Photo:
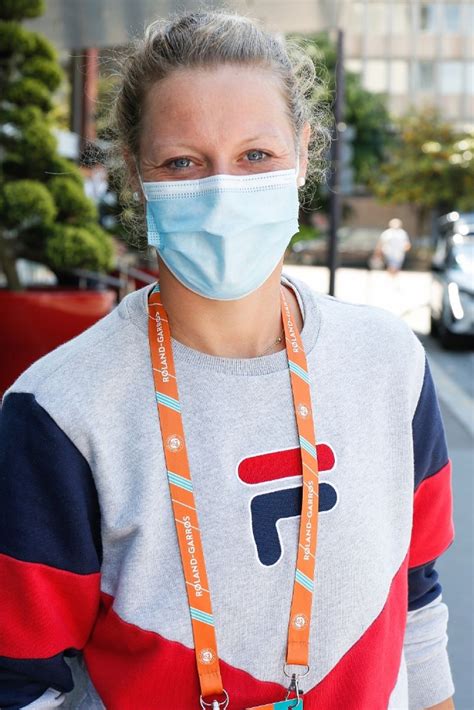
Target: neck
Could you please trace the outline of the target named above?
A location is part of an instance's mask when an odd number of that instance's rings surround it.
[[[282,330],[280,284],[282,260],[262,286],[244,298],[231,301],[222,301],[205,298],[191,291],[178,281],[158,256],[160,289],[163,305],[168,315],[170,328],[173,338],[187,346],[207,354],[223,357],[242,358],[257,357],[263,353],[270,354],[284,348],[286,342],[275,343]],[[296,325],[301,331],[303,321],[297,300],[292,290],[284,287],[286,297]]]

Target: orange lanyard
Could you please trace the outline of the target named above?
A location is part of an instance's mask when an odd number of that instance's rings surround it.
[[[202,707],[227,707],[229,700],[222,683],[210,593],[200,529],[186,447],[168,317],[161,301],[160,288],[158,281],[148,298],[149,326],[149,340],[157,406],[165,456],[169,486],[192,624],[197,668],[200,682]],[[309,672],[309,638],[314,584],[319,502],[319,482],[315,432],[307,363],[300,334],[294,322],[281,286],[281,304],[287,356],[301,453],[303,488],[298,550],[289,622],[285,674],[290,677],[286,670],[289,665],[306,666]],[[204,698],[225,694],[224,702],[205,702]]]

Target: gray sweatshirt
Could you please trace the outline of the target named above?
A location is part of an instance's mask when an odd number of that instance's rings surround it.
[[[118,710],[165,708],[189,710],[198,706],[199,693],[190,620],[168,485],[148,347],[146,287],[127,296],[112,313],[78,336],[33,364],[4,395],[0,430],[0,559],[3,596],[0,608],[0,708],[104,708]],[[317,293],[299,279],[285,275],[282,281],[295,290],[304,318],[302,333],[310,373],[320,474],[318,543],[309,673],[304,680],[305,710],[423,709],[452,695],[454,690],[446,647],[448,614],[434,562],[453,541],[450,463],[436,394],[423,347],[405,323],[382,309],[349,303]],[[285,351],[251,359],[222,358],[202,353],[172,339],[186,437],[208,571],[224,684],[230,696],[230,710],[282,700],[285,696],[284,658],[301,507],[301,462]]]

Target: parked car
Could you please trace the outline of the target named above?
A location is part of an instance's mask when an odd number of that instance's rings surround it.
[[[341,227],[338,231],[338,263],[342,266],[359,266],[366,267],[380,235],[381,229],[365,228]],[[325,235],[314,239],[308,239],[297,241],[292,245],[291,253],[296,263],[319,265],[327,265],[327,239]]]
[[[447,348],[454,346],[461,336],[474,337],[474,224],[473,231],[466,233],[457,233],[444,239],[440,239],[432,263],[433,277],[430,303],[431,315],[431,332],[434,336],[438,336],[443,346]]]
[[[437,233],[435,236],[435,243],[437,244],[442,240],[446,240],[453,237],[456,234],[469,234],[474,233],[474,212],[461,212],[453,211],[441,216],[437,221]]]
[[[338,229],[337,260],[339,266],[350,267],[373,268],[370,259],[383,228],[363,227],[351,227],[345,226]],[[292,263],[327,266],[327,235],[322,235],[318,238],[297,240],[293,243],[290,249],[290,259]],[[429,270],[431,262],[432,248],[431,236],[421,236],[412,242],[412,248],[407,254],[403,269]]]

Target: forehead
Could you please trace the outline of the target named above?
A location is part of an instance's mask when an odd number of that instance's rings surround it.
[[[275,136],[284,141],[292,141],[294,133],[280,79],[274,72],[267,68],[233,65],[228,64],[215,67],[175,70],[166,78],[155,83],[148,91],[145,99],[141,134],[147,141],[160,144],[176,141],[187,142],[191,139],[195,142],[200,140],[218,142],[225,145],[246,136],[266,134]]]

